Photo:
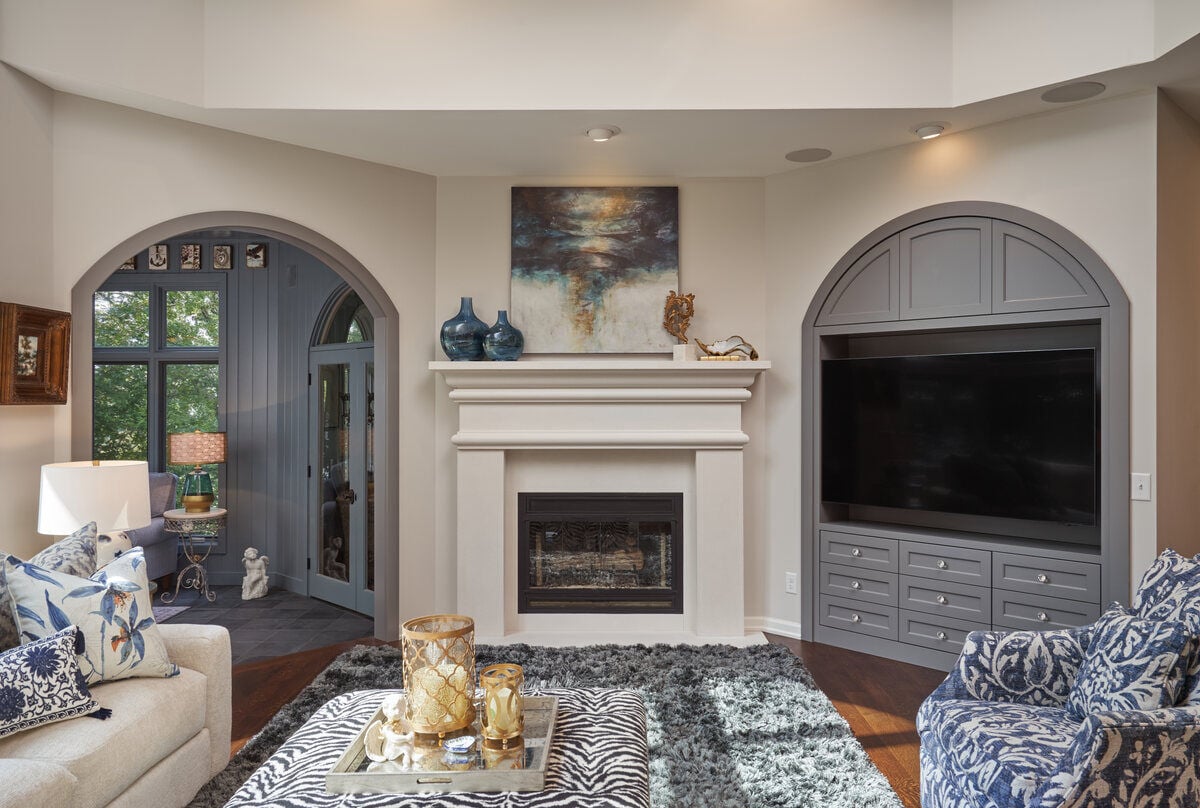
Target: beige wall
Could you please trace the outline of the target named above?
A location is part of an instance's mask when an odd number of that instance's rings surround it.
[[[69,304],[56,291],[52,277],[52,123],[53,95],[47,88],[0,64],[0,188],[0,244],[5,252],[0,272],[0,300],[69,311]],[[0,549],[28,558],[50,542],[35,531],[40,465],[56,460],[56,420],[65,407],[48,405],[0,407],[0,492]]]
[[[678,185],[680,189],[680,283],[684,292],[696,293],[696,314],[688,334],[707,340],[740,333],[770,359],[765,329],[764,180],[738,179],[605,178],[502,177],[498,178],[442,178],[438,180],[436,305],[426,323],[433,334],[444,320],[457,313],[460,296],[472,296],[477,316],[492,324],[498,309],[509,307],[511,209],[510,196],[513,185]],[[764,489],[763,470],[769,443],[764,426],[767,379],[758,381],[744,410],[745,428],[751,439],[745,455],[747,597],[756,607],[747,613],[759,614],[760,576],[767,551],[767,537],[763,526]],[[456,463],[450,439],[456,429],[457,413],[447,399],[448,388],[438,379],[436,435],[438,498],[437,576],[440,609],[454,605],[456,559],[454,555]],[[514,322],[519,329],[530,329],[534,324]]]
[[[1160,91],[1158,99],[1158,153],[1157,164],[1158,193],[1157,258],[1158,277],[1157,364],[1157,536],[1159,549],[1169,547],[1188,554],[1200,552],[1200,409],[1200,193],[1200,125]]]
[[[800,337],[802,316],[822,279],[850,247],[880,224],[916,208],[956,200],[986,200],[1021,206],[1054,220],[1087,242],[1116,274],[1131,301],[1131,459],[1133,471],[1154,471],[1156,458],[1155,202],[1155,96],[1140,94],[1012,121],[856,158],[811,167],[767,180],[768,340],[775,365],[768,394],[767,427],[773,449],[767,459],[768,499],[766,528],[772,539],[766,564],[772,571],[766,613],[778,620],[798,621],[801,598],[785,595],[774,571],[800,569]],[[1139,575],[1155,554],[1155,503],[1134,502],[1132,509],[1132,570]]]
[[[239,210],[277,216],[315,230],[348,251],[370,270],[399,311],[400,412],[400,477],[395,491],[401,516],[401,614],[411,614],[430,609],[433,583],[406,559],[431,555],[433,482],[427,472],[432,460],[432,382],[424,365],[433,354],[434,337],[428,325],[433,297],[435,179],[426,176],[168,119],[73,96],[57,95],[54,104],[54,303],[68,308],[71,287],[93,264],[122,241],[155,224],[187,214],[206,211]]]

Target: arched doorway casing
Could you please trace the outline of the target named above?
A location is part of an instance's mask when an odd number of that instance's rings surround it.
[[[951,665],[967,631],[981,629],[1043,628],[1085,623],[1110,600],[1127,600],[1129,587],[1129,301],[1114,274],[1091,248],[1063,227],[1033,212],[998,203],[963,201],[922,208],[892,220],[861,239],[830,271],[808,307],[802,329],[802,563],[806,584],[801,612],[804,637],[937,668]],[[916,524],[890,510],[832,503],[822,498],[822,363],[837,358],[1081,347],[1095,350],[1100,439],[1096,542],[1090,546],[1004,531],[1002,522],[923,515]]]
[[[93,337],[91,311],[93,293],[127,257],[185,232],[228,229],[258,233],[304,250],[340,275],[360,297],[374,318],[375,362],[375,407],[378,417],[374,435],[375,481],[382,491],[396,491],[399,478],[399,315],[395,305],[369,270],[344,248],[314,230],[278,217],[243,211],[215,211],[188,215],[156,224],[122,241],[102,257],[78,280],[72,291],[73,330],[71,355],[73,396],[71,408],[72,456],[90,457],[92,442],[92,414],[91,349]],[[375,635],[382,639],[396,639],[399,634],[399,542],[404,539],[399,529],[397,497],[381,497],[374,517],[379,535],[398,539],[380,542],[375,555]],[[280,507],[303,507],[303,503],[275,503]]]

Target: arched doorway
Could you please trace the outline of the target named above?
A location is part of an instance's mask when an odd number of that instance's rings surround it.
[[[323,263],[346,282],[372,316],[375,342],[374,359],[374,408],[377,415],[373,428],[374,480],[384,491],[395,489],[399,474],[399,397],[398,314],[397,309],[370,271],[347,251],[318,232],[282,218],[241,211],[216,211],[189,215],[157,224],[122,241],[85,272],[72,290],[72,308],[75,324],[72,336],[72,454],[77,457],[90,457],[92,446],[92,306],[94,293],[128,257],[184,233],[223,230],[258,234],[295,247]],[[399,636],[399,541],[398,508],[395,497],[381,497],[373,519],[378,534],[397,538],[380,544],[374,555],[375,590],[374,594],[375,636],[393,640]],[[254,503],[258,507],[307,513],[305,493],[273,498],[265,495]]]

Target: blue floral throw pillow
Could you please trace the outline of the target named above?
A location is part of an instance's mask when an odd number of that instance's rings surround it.
[[[88,684],[132,677],[164,677],[176,675],[179,669],[170,662],[153,616],[142,548],[133,548],[87,579],[45,569],[9,556],[2,562],[8,582],[10,600],[16,614],[22,640],[34,640],[49,636],[73,624],[79,626],[85,647],[79,655],[79,664]]]
[[[1175,705],[1179,699],[1189,663],[1196,648],[1197,639],[1185,623],[1177,621],[1155,621],[1142,619],[1131,614],[1119,604],[1113,604],[1095,625],[1095,632],[1067,701],[1067,712],[1081,720],[1094,712],[1128,710],[1152,710]]]
[[[1151,620],[1180,620],[1189,624],[1195,632],[1200,633],[1200,564],[1167,548],[1158,557],[1142,577],[1134,596],[1131,610],[1139,617]]]
[[[76,627],[71,626],[44,639],[23,645],[0,654],[0,737],[45,724],[98,712],[98,705],[92,698],[79,668],[76,652],[81,636]]]
[[[94,521],[38,553],[30,561],[40,567],[82,577],[91,576],[97,570],[97,529]],[[0,564],[0,651],[16,646],[20,642],[14,614],[10,607],[5,576]],[[0,557],[8,555],[0,550]]]

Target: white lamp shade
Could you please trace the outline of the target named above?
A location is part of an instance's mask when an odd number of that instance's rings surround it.
[[[109,460],[94,464],[91,460],[42,465],[39,504],[38,532],[47,535],[69,535],[91,521],[96,522],[99,533],[143,527],[150,523],[148,464],[144,461]]]

